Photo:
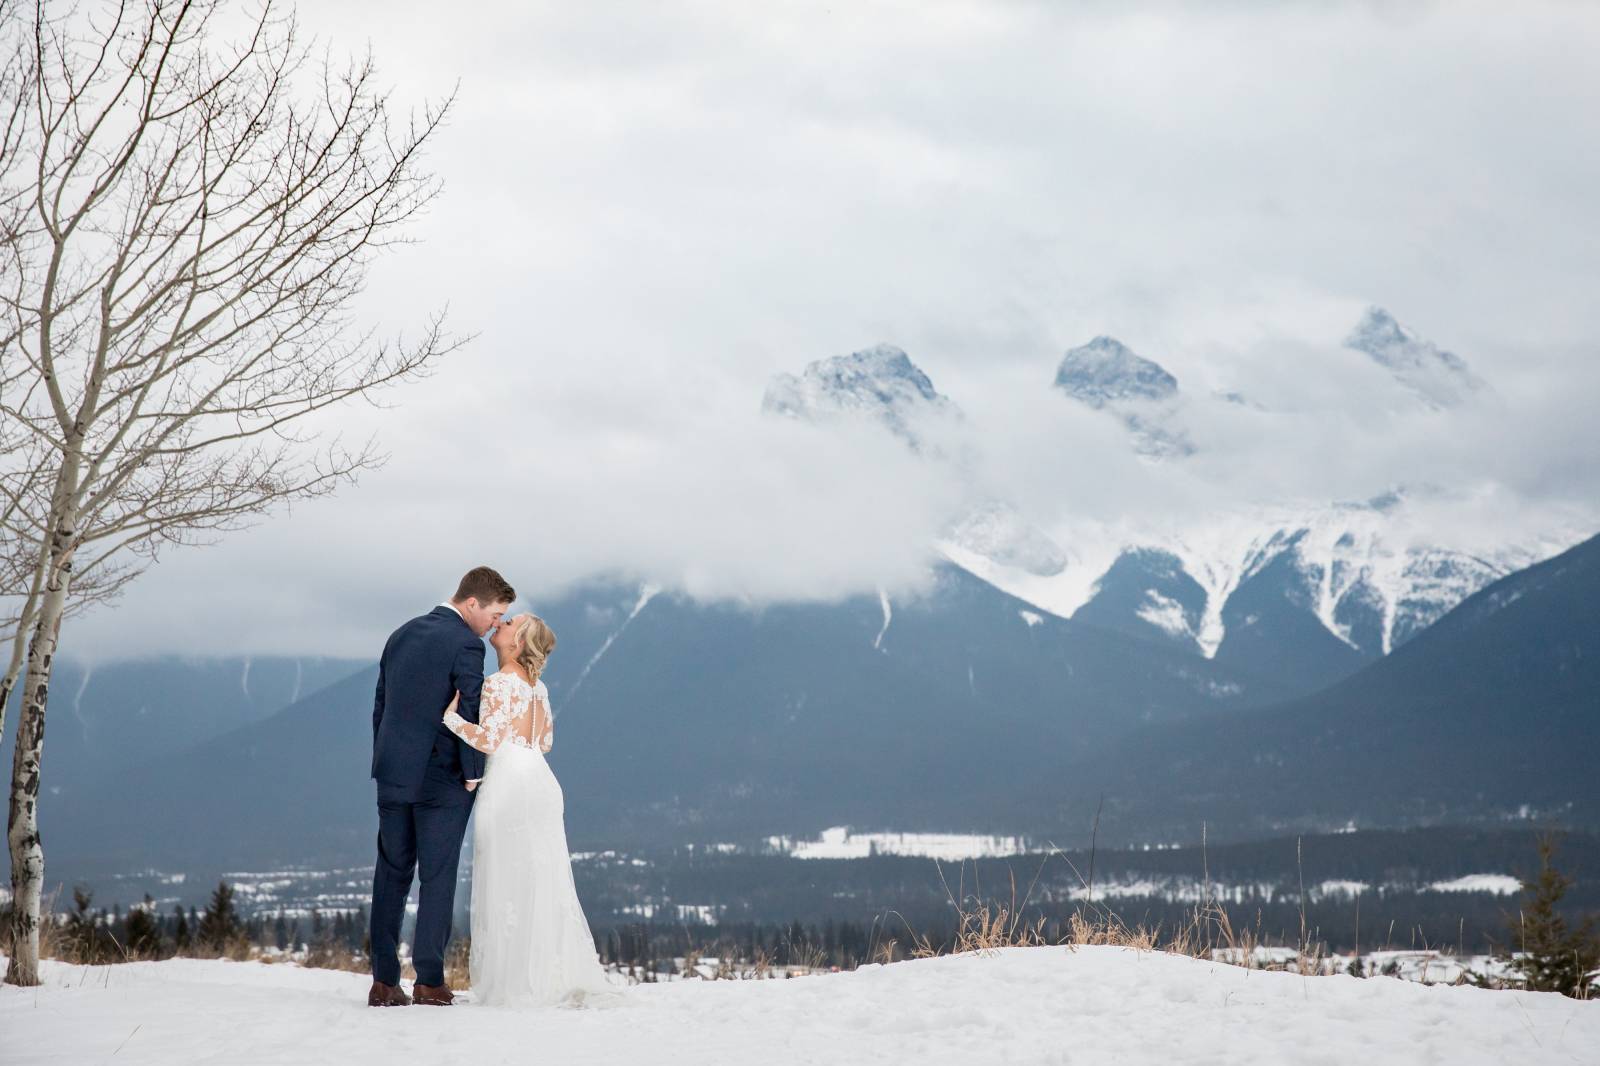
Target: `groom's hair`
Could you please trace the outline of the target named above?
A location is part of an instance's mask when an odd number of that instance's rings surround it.
[[[474,597],[482,605],[501,603],[510,604],[516,600],[515,589],[495,570],[486,566],[480,566],[469,571],[462,577],[452,602],[460,603]]]

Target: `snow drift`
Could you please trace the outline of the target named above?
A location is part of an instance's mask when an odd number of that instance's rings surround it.
[[[1305,977],[1109,947],[1050,947],[914,961],[792,980],[655,984],[631,989],[621,1005],[610,1009],[521,1011],[483,1007],[368,1009],[364,975],[253,963],[183,960],[89,968],[46,963],[42,989],[0,988],[0,1022],[6,1063],[194,1063],[338,1063],[344,1066],[389,1066],[400,1062],[466,1063],[702,1064],[708,1062],[1168,1064],[1194,1062],[1527,1064],[1588,1062],[1600,1041],[1600,1006],[1546,994],[1425,986],[1387,978]]]

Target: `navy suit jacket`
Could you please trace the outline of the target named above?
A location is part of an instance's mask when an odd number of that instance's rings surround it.
[[[465,781],[483,777],[486,757],[450,732],[441,722],[445,709],[458,690],[462,698],[456,711],[469,722],[478,723],[485,654],[482,641],[453,609],[442,605],[402,625],[388,639],[381,658],[373,712],[374,745],[371,776],[382,786],[390,786],[398,798],[415,803],[427,792],[466,802],[472,794],[465,791]]]

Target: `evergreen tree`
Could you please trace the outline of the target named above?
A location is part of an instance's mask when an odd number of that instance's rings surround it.
[[[184,954],[190,949],[191,945],[190,923],[187,919],[181,906],[177,906],[175,910],[174,947],[176,954]]]
[[[288,945],[288,932],[284,915],[281,909],[277,914],[274,924],[274,932],[273,937],[275,947],[281,951],[286,949]]]
[[[227,949],[231,942],[242,933],[241,922],[234,903],[234,888],[221,880],[213,893],[206,911],[200,920],[196,935],[199,944],[211,950],[220,951]]]
[[[332,963],[332,933],[329,925],[336,926],[337,922],[331,923],[326,921],[319,910],[314,908],[311,914],[311,930],[307,945],[306,966],[327,967]]]
[[[146,894],[142,905],[130,908],[125,927],[125,946],[132,955],[147,957],[155,955],[159,949],[161,938],[160,931],[155,915],[153,898]]]
[[[1573,929],[1557,908],[1574,879],[1558,871],[1553,862],[1558,840],[1552,833],[1540,835],[1538,842],[1540,869],[1536,880],[1525,884],[1520,912],[1509,921],[1512,941],[1517,948],[1510,965],[1523,977],[1527,989],[1535,991],[1554,991],[1579,998],[1584,994],[1587,974],[1600,967],[1600,939],[1596,935],[1593,916]]]
[[[68,949],[72,961],[89,964],[100,961],[102,942],[102,932],[99,927],[99,915],[90,911],[93,893],[82,886],[75,886],[73,891],[74,907],[68,914],[63,927],[63,939]]]

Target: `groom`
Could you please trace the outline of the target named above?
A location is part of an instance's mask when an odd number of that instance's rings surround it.
[[[425,1005],[451,1005],[453,996],[444,979],[444,954],[450,934],[460,848],[486,758],[454,735],[442,723],[443,712],[456,692],[460,692],[459,715],[477,724],[485,655],[482,640],[515,601],[515,591],[495,570],[480,566],[465,574],[453,598],[403,625],[390,636],[381,657],[373,713],[374,743],[372,767],[379,813],[378,855],[374,875],[370,933],[373,980],[368,999],[369,1006],[406,1006],[412,1001],[401,988],[398,943],[414,872],[420,876],[420,895],[413,945],[415,1002]]]

